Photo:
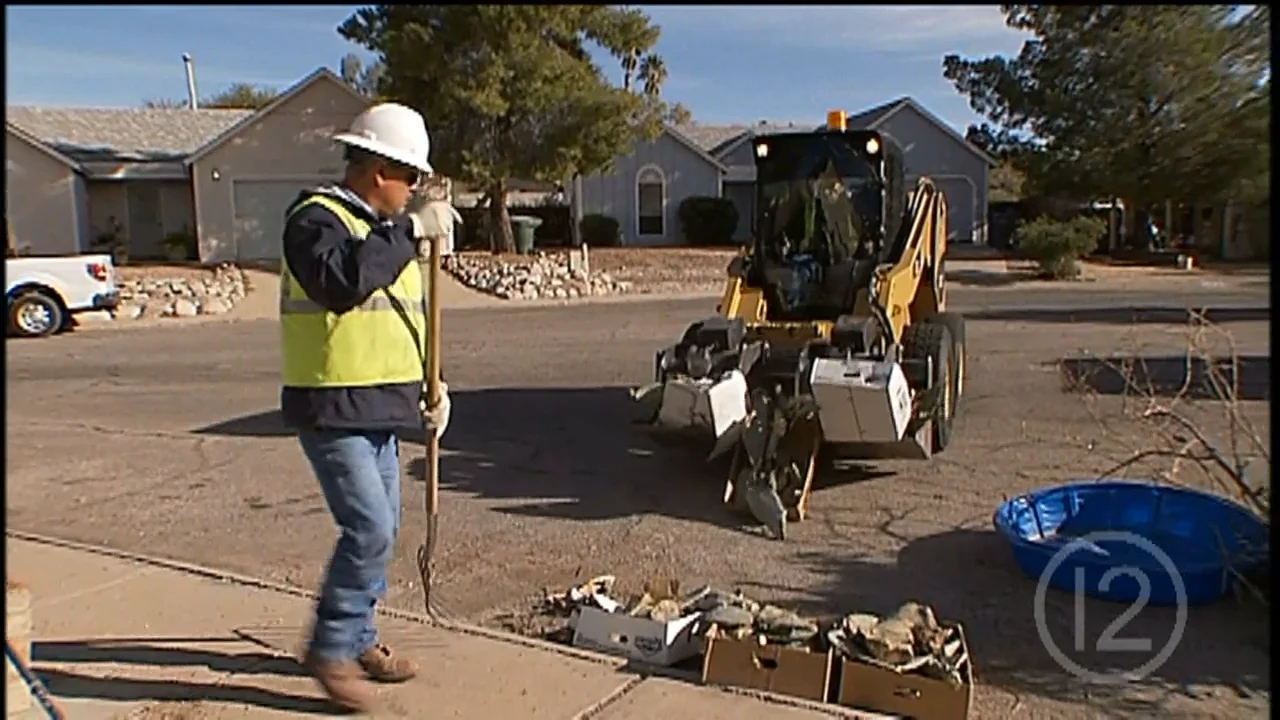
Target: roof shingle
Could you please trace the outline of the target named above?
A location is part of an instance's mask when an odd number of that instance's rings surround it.
[[[846,121],[848,129],[866,129],[873,125],[898,107],[908,102],[909,98],[904,96],[862,111],[856,114],[848,115]]]
[[[163,161],[182,160],[254,111],[241,109],[138,108],[134,109],[80,108],[59,108],[24,106],[7,106],[5,118],[54,149],[78,161],[108,160]]]
[[[746,135],[766,134],[797,131],[811,128],[812,126],[793,123],[774,123],[762,122],[757,124],[707,125],[694,124],[675,126],[676,129],[710,154],[716,156],[729,146]]]
[[[672,127],[705,151],[710,153],[718,147],[740,136],[746,129],[747,125],[717,125],[686,124]]]

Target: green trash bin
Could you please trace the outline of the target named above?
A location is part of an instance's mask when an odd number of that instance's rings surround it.
[[[518,215],[511,218],[517,253],[526,255],[532,253],[535,243],[535,231],[544,221],[539,217]]]

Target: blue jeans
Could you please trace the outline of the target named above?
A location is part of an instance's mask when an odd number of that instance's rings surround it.
[[[311,654],[326,661],[354,660],[377,642],[373,621],[375,603],[387,592],[386,569],[393,556],[400,517],[400,484],[397,437],[393,431],[316,430],[299,432],[299,442],[314,471],[340,534],[323,580],[310,645]]]

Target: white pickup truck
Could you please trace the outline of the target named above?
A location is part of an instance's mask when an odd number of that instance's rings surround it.
[[[22,337],[41,337],[51,335],[68,327],[74,313],[114,309],[119,301],[114,264],[110,254],[51,257],[6,257],[6,291],[8,314],[8,333]]]

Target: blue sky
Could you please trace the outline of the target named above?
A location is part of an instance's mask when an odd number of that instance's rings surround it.
[[[854,111],[909,94],[961,131],[977,118],[941,74],[941,56],[954,51],[963,55],[1016,54],[1024,36],[1005,27],[997,6],[653,6],[645,9],[663,30],[658,49],[671,75],[663,95],[690,108],[696,120],[707,123],[785,121],[822,122],[828,109]],[[206,96],[238,81],[284,88],[324,64],[334,69],[345,53],[359,50],[338,36],[336,28],[357,6],[6,6],[6,58],[7,104],[126,107],[157,97],[184,98],[186,91],[181,54],[193,54],[200,95]],[[601,56],[602,66],[615,77],[621,76],[615,60]]]

